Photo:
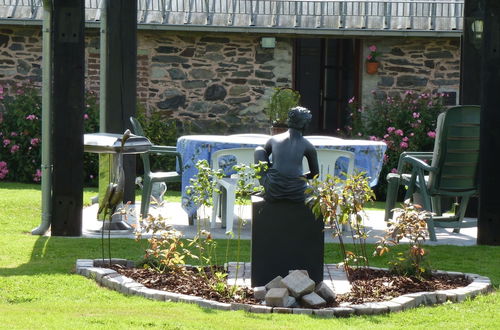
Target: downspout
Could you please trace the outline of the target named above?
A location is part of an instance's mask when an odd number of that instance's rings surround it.
[[[42,150],[41,169],[42,174],[41,181],[42,203],[42,215],[41,224],[30,232],[34,235],[44,235],[50,227],[51,222],[52,204],[52,138],[51,134],[52,128],[52,59],[51,35],[52,29],[51,23],[52,19],[52,1],[48,0],[44,0],[43,5],[43,14],[42,37],[43,46],[42,61],[42,138],[41,152]]]

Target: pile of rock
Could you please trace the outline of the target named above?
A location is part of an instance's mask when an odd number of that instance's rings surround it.
[[[264,286],[254,288],[254,295],[255,299],[263,301],[263,304],[272,307],[281,307],[294,308],[299,307],[316,309],[322,307],[335,301],[336,295],[334,291],[323,282],[316,285],[314,281],[309,278],[307,271],[302,270],[289,271],[289,275],[284,278],[278,276]]]

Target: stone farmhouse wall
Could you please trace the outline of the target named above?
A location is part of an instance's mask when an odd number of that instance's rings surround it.
[[[364,59],[368,53],[368,46],[376,45],[381,54],[379,71],[377,75],[369,75],[363,69],[362,98],[365,103],[369,102],[371,92],[376,91],[376,96],[380,98],[401,94],[408,90],[437,93],[437,92],[450,93],[458,98],[460,79],[460,38],[398,38],[393,37],[364,40]]]
[[[269,124],[264,113],[266,102],[275,87],[292,86],[293,56],[293,39],[278,36],[276,49],[264,49],[260,47],[260,36],[249,34],[192,33],[184,32],[138,30],[138,64],[137,93],[138,101],[148,114],[159,111],[165,119],[172,119],[184,124],[177,127],[189,127],[190,132],[224,134],[242,132],[267,132]],[[380,58],[381,66],[377,75],[368,75],[362,69],[361,85],[362,99],[365,104],[372,100],[371,91],[375,90],[379,98],[412,89],[419,92],[458,91],[459,81],[459,41],[455,38],[384,38],[363,39],[365,53],[369,45],[376,44],[382,54]],[[0,84],[31,81],[35,85],[41,86],[41,32],[39,27],[4,26],[0,30]],[[97,29],[88,29],[86,33],[86,88],[99,91],[99,37]]]

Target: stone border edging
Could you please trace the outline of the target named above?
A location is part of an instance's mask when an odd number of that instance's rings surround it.
[[[348,317],[352,315],[372,315],[403,311],[423,305],[430,305],[441,304],[447,301],[454,302],[461,302],[468,298],[473,298],[479,294],[489,293],[492,289],[491,280],[487,277],[475,274],[455,272],[435,271],[436,274],[444,273],[453,276],[465,275],[471,282],[468,286],[455,289],[413,293],[400,296],[387,301],[320,309],[273,307],[261,305],[253,305],[238,303],[225,303],[204,299],[199,297],[151,289],[110,269],[98,267],[102,263],[102,259],[77,259],[76,266],[76,273],[92,279],[103,286],[125,294],[142,296],[151,300],[193,303],[202,307],[223,310],[242,310],[254,313],[277,313],[317,315],[323,317]],[[113,259],[112,263],[118,264],[128,267],[133,266],[133,262],[125,259]],[[382,268],[370,267],[374,269],[384,269]]]

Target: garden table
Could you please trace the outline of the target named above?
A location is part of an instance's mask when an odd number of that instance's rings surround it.
[[[195,165],[200,160],[206,160],[210,162],[212,153],[218,150],[225,149],[263,146],[271,136],[262,134],[238,134],[236,135],[189,135],[178,138],[177,143],[177,150],[182,156],[184,166],[183,169],[181,188],[182,196],[182,205],[191,219],[195,215],[197,208],[189,199],[186,193],[186,187],[190,185],[190,179],[194,177],[197,172]],[[337,149],[350,151],[355,153],[355,171],[364,171],[370,179],[370,187],[377,185],[378,177],[382,168],[384,154],[387,148],[386,144],[380,141],[354,140],[323,136],[305,136],[317,149]]]

